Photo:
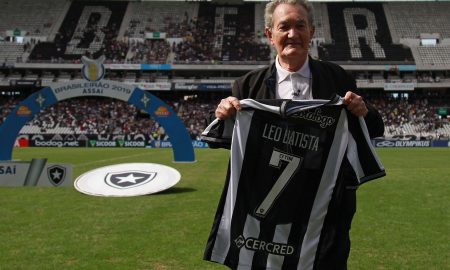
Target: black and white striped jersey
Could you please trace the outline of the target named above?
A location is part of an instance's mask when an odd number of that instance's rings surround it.
[[[203,132],[202,139],[213,145],[225,146],[231,143],[231,159],[227,179],[204,255],[205,260],[224,264],[234,269],[313,269],[319,259],[323,241],[332,241],[332,238],[326,240],[321,238],[328,230],[333,230],[332,219],[326,217],[334,208],[330,206],[344,158],[351,164],[359,183],[384,176],[385,172],[372,147],[364,120],[349,115],[344,107],[340,98],[333,100],[307,100],[303,101],[281,100],[241,100],[242,111],[238,111],[234,120],[215,120]],[[333,243],[324,243],[328,246]]]

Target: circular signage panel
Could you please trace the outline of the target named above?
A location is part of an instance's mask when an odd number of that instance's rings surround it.
[[[99,168],[89,171],[79,176],[74,182],[74,186],[79,192],[94,196],[123,197],[146,195],[163,191],[173,186],[178,183],[181,177],[180,173],[175,169],[165,165],[150,163],[124,163]]]

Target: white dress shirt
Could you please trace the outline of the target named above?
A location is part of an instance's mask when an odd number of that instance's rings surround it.
[[[278,55],[276,58],[277,81],[276,94],[276,98],[279,99],[307,100],[312,99],[312,94],[311,90],[312,84],[312,77],[311,72],[309,66],[309,60],[307,57],[304,64],[300,69],[295,72],[288,71],[281,67],[278,60]]]

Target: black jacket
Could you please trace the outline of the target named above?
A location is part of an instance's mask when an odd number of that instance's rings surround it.
[[[357,93],[356,81],[339,66],[330,62],[326,62],[309,58],[309,63],[312,76],[312,94],[314,99],[330,99],[337,94],[343,97],[347,91],[351,91]],[[276,68],[274,63],[272,65],[252,71],[237,79],[234,83],[232,90],[232,96],[242,99],[248,98],[257,99],[275,99],[276,83]],[[384,132],[384,125],[380,114],[376,109],[366,102],[366,105],[369,111],[365,119],[366,124],[371,138],[383,136]]]

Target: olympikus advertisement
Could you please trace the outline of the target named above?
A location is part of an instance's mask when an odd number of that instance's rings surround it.
[[[423,148],[424,147],[450,147],[450,141],[446,140],[402,140],[376,139],[372,141],[374,146],[378,148],[394,147],[398,148],[413,147],[417,148],[419,147]]]

